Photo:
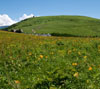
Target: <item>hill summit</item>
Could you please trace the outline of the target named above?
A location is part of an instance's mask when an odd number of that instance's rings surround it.
[[[22,21],[7,28],[5,28],[9,31],[11,31],[13,29],[23,29],[23,32],[26,33],[35,33],[33,32],[41,34],[43,33],[44,35],[44,33],[48,34],[46,33],[55,34],[62,34],[74,36],[100,36],[100,20],[98,19],[93,18],[84,16],[42,16],[40,17],[35,17],[27,19]]]

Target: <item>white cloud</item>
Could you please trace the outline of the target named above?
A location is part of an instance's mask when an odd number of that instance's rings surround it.
[[[23,16],[19,18],[20,21],[25,19],[34,17],[34,15],[32,14],[29,15],[25,14]]]
[[[0,15],[0,26],[4,26],[11,25],[17,22],[17,21],[12,20],[7,14],[2,14],[4,15]]]
[[[32,14],[29,15],[25,14],[21,17],[17,20],[19,21],[12,20],[7,14],[4,14],[0,15],[0,26],[8,26],[18,22],[25,19],[34,17],[36,17]]]

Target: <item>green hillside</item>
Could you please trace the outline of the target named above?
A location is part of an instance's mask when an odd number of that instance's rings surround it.
[[[40,17],[36,17],[28,19],[22,21],[7,28],[10,32],[11,29],[23,29],[24,33],[32,33],[32,28],[35,32],[36,30],[36,33],[57,33],[69,35],[76,36],[100,36],[100,20],[98,19],[93,18],[84,16],[44,16]]]

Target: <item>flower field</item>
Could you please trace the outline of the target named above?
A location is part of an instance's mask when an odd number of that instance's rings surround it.
[[[21,34],[11,33],[0,31],[0,89],[100,89],[100,38],[86,38],[60,37],[42,37],[29,35]]]

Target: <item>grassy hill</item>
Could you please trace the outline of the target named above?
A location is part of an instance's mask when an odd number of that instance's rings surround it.
[[[86,38],[60,37],[47,37],[35,36],[23,34],[17,34],[9,32],[4,31],[0,31],[0,89],[99,89],[100,87],[100,38]]]
[[[69,35],[74,36],[100,36],[100,20],[98,19],[93,18],[84,16],[44,16],[42,17],[38,17],[27,19],[22,21],[7,28],[10,32],[11,29],[19,29],[19,28],[24,30],[24,33],[32,33],[32,29],[36,31],[36,33],[57,33]]]

